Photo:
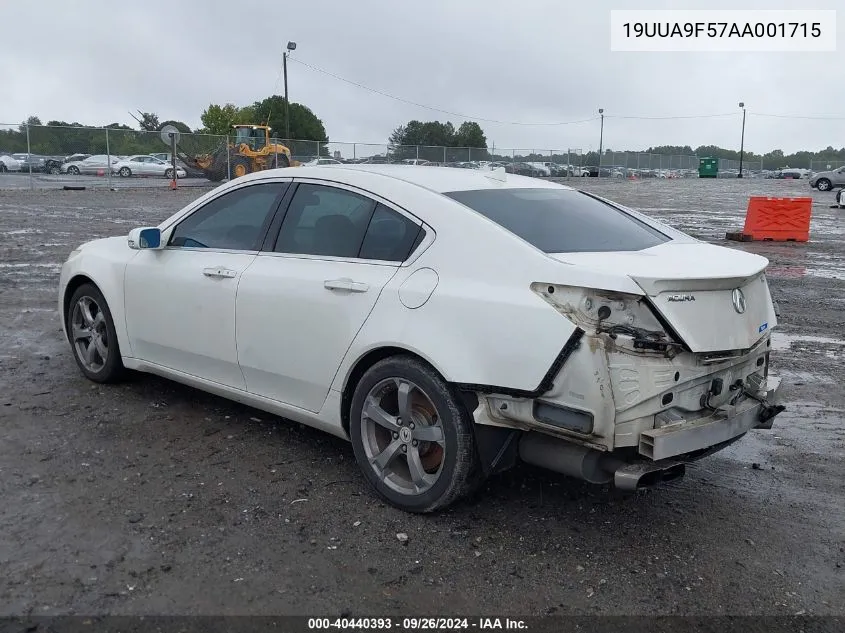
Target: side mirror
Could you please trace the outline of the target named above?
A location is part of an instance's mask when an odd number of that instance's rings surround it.
[[[128,244],[131,249],[159,249],[163,248],[161,241],[161,231],[157,228],[139,228],[131,230],[128,236]]]

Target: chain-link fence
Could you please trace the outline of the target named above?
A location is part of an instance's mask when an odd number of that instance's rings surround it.
[[[0,124],[0,187],[28,187],[35,188],[74,184],[90,187],[105,186],[166,186],[173,176],[171,146],[162,139],[160,132],[137,131],[124,127],[97,128],[78,126],[57,126]],[[661,178],[698,177],[698,156],[606,151],[600,156],[598,152],[580,149],[482,148],[327,142],[308,140],[270,139],[289,148],[293,164],[382,163],[474,168],[504,167],[507,172],[540,177],[598,177]],[[184,184],[208,185],[224,179],[233,172],[232,158],[239,162],[233,143],[234,137],[184,133],[179,135],[176,151],[176,174]],[[807,166],[793,165],[789,167],[821,171],[842,167],[845,161],[812,161]],[[723,177],[736,177],[740,161],[721,159],[718,174]],[[752,176],[765,175],[763,160],[744,161],[742,170]],[[274,154],[265,163],[272,167],[279,166],[279,154]]]
[[[811,171],[817,172],[834,170],[845,166],[845,160],[812,160],[810,167]]]

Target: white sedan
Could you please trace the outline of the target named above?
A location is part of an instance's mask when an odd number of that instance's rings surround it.
[[[411,512],[441,509],[474,488],[485,476],[523,461],[595,482],[632,490],[683,475],[684,463],[721,449],[754,428],[769,428],[782,407],[775,402],[780,380],[769,374],[770,333],[777,322],[764,271],[769,261],[760,256],[704,243],[624,207],[562,185],[496,171],[446,170],[430,167],[356,166],[275,169],[251,174],[210,191],[156,227],[136,228],[127,235],[95,240],[75,249],[61,269],[59,300],[64,329],[82,373],[95,382],[112,382],[128,369],[158,374],[349,439],[366,480],[389,502]]]
[[[150,155],[135,155],[119,160],[112,165],[112,171],[122,177],[141,176],[157,176],[169,179],[173,178],[173,165]],[[183,178],[187,176],[185,170],[177,165],[176,172],[177,178]]]
[[[104,175],[110,164],[113,165],[119,160],[116,156],[111,156],[103,154],[89,156],[81,160],[69,161],[62,164],[60,168],[60,172],[72,175],[77,175],[84,174],[91,175],[95,174],[100,175]]]
[[[10,155],[0,155],[0,173],[15,171],[22,171],[21,162],[16,159]]]

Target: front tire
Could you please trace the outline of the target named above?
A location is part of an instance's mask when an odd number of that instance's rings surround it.
[[[826,191],[830,190],[832,185],[831,181],[825,178],[820,178],[817,182],[816,186],[819,191]]]
[[[126,167],[122,167],[118,172],[121,177],[126,178],[130,177],[132,174],[130,168]]]
[[[67,168],[67,173],[73,175],[79,175],[80,171],[78,167],[76,166],[71,166]]]
[[[379,495],[394,506],[409,512],[424,513],[442,509],[469,493],[480,480],[471,416],[455,391],[429,366],[412,357],[394,356],[379,362],[366,372],[356,387],[351,405],[350,434],[356,459],[366,479]]]
[[[66,316],[67,335],[70,341],[75,360],[85,376],[95,382],[104,383],[117,382],[125,372],[122,361],[113,319],[105,299],[99,289],[92,284],[86,283],[77,288],[71,298]]]
[[[166,179],[171,180],[173,179],[174,173],[173,168],[169,168],[165,170],[164,175]]]
[[[244,176],[250,173],[251,169],[250,161],[243,157],[237,156],[230,159],[230,180],[233,179]]]

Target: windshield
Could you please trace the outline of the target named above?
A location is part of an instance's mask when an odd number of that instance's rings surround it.
[[[520,188],[516,189],[490,189],[448,192],[445,195],[480,213],[546,253],[631,251],[641,250],[669,241],[669,237],[634,217],[586,194],[574,190],[550,188]]]
[[[265,143],[265,133],[264,129],[249,127],[240,127],[236,129],[236,144],[244,143],[248,144],[253,150],[256,150],[264,147]]]

